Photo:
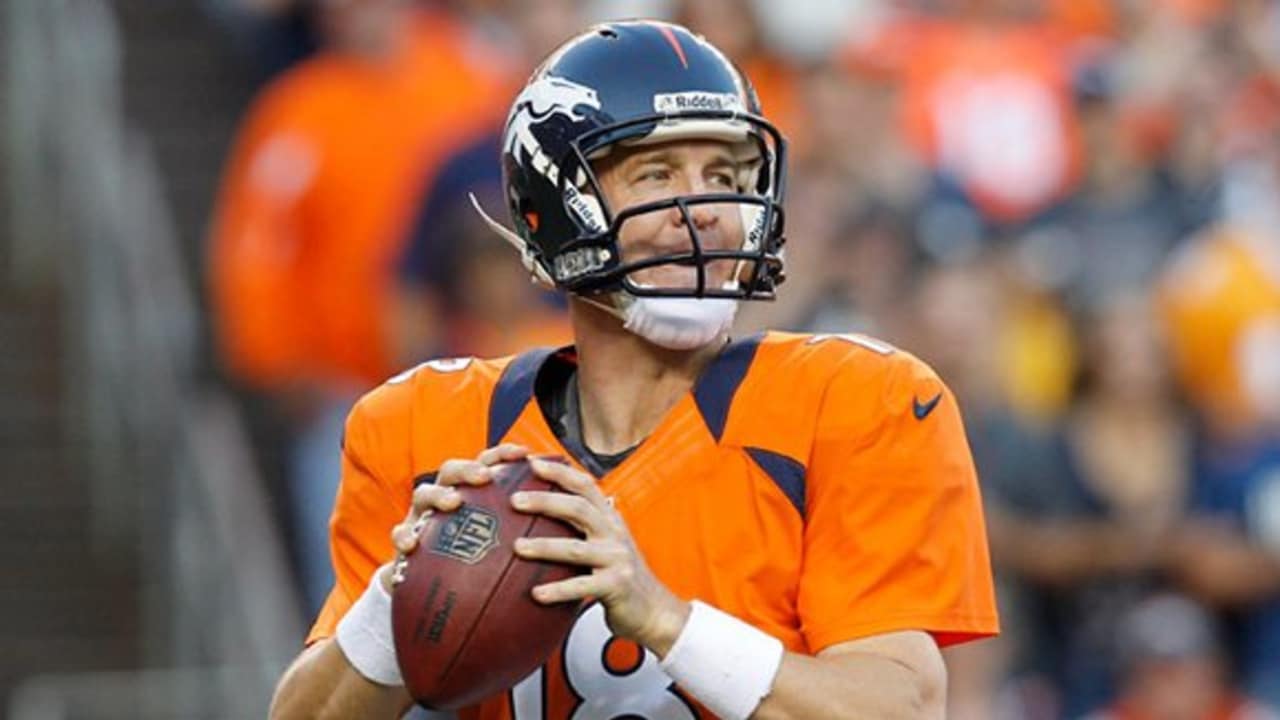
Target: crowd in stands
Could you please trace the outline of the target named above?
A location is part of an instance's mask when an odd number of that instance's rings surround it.
[[[1280,710],[1280,4],[1269,0],[797,0],[672,0],[627,4],[626,10],[680,21],[726,50],[754,81],[766,113],[790,140],[790,177],[786,200],[788,280],[777,302],[743,307],[738,329],[868,333],[930,362],[959,396],[982,482],[1003,625],[1000,639],[949,651],[953,718],[1090,718],[1195,720],[1276,717]],[[587,23],[619,11],[612,3],[563,0],[225,0],[216,14],[259,66],[263,84],[228,156],[208,243],[208,284],[221,364],[258,419],[265,459],[294,548],[308,612],[328,590],[327,514],[337,481],[342,420],[355,397],[401,370],[433,357],[507,354],[569,337],[561,300],[536,289],[512,252],[474,215],[469,195],[491,210],[503,210],[498,144],[507,104],[540,56]]]

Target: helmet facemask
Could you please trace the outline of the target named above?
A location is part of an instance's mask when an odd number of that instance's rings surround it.
[[[674,116],[657,114],[599,128],[572,141],[570,152],[560,159],[557,188],[567,216],[577,225],[577,236],[559,246],[551,257],[539,259],[556,285],[576,294],[592,295],[621,292],[636,297],[772,299],[777,284],[782,281],[782,170],[785,166],[784,144],[776,129],[760,118],[736,111],[695,110]],[[713,140],[727,143],[733,158],[733,176],[724,192],[678,195],[619,209],[610,207],[598,175],[598,163],[616,149],[653,146],[681,140]],[[688,242],[673,247],[670,233],[665,234],[667,247],[659,248],[619,240],[648,223],[669,222],[671,213],[679,213]],[[527,234],[536,228],[537,217],[519,217]]]

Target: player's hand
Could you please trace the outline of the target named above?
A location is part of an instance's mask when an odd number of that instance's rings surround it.
[[[456,487],[464,485],[473,486],[486,484],[492,480],[491,466],[521,459],[528,455],[528,449],[514,444],[503,444],[485,450],[474,460],[447,460],[441,465],[434,483],[424,483],[414,489],[411,505],[403,521],[392,528],[391,537],[398,556],[380,570],[380,579],[388,593],[401,580],[406,559],[417,547],[420,533],[428,518],[435,512],[453,512],[464,502]]]
[[[593,478],[565,464],[530,457],[533,472],[567,492],[517,492],[512,495],[512,504],[517,510],[545,515],[566,521],[580,530],[586,538],[519,538],[514,549],[520,557],[566,563],[591,568],[591,573],[534,587],[532,596],[541,604],[595,598],[605,606],[607,625],[616,636],[632,640],[662,656],[670,649],[688,617],[689,605],[678,598],[653,575],[635,544],[625,521],[599,489]]]

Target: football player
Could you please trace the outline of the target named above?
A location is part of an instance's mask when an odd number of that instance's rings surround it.
[[[569,293],[575,345],[497,360],[463,358],[428,362],[387,382],[357,403],[346,426],[343,479],[331,528],[337,584],[274,698],[273,717],[397,717],[413,704],[399,677],[390,629],[389,594],[400,558],[415,548],[414,526],[425,513],[455,510],[469,485],[485,483],[494,463],[530,456],[536,472],[568,493],[516,493],[514,507],[572,522],[584,539],[525,539],[515,546],[520,556],[585,565],[591,572],[532,590],[542,604],[590,600],[555,657],[509,692],[462,711],[462,718],[533,720],[579,718],[942,718],[947,680],[939,647],[993,634],[997,625],[980,499],[956,400],[930,369],[908,354],[862,336],[811,336],[776,333],[729,339],[738,302],[771,298],[783,276],[784,140],[761,115],[751,86],[719,50],[680,26],[637,20],[597,26],[568,41],[545,61],[515,100],[503,137],[504,183],[515,230],[489,222],[514,245],[534,278]],[[536,459],[542,454],[569,457],[568,466]]]

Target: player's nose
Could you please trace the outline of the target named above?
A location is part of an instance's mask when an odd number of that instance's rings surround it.
[[[674,193],[683,197],[694,197],[723,191],[709,180],[704,168],[696,163],[689,163],[680,168],[674,179]],[[718,223],[718,211],[715,205],[708,203],[685,203],[683,208],[678,205],[671,208],[670,218],[674,225],[683,229],[686,224],[686,214],[695,229],[700,231],[712,229]]]
[[[715,204],[703,202],[688,202],[683,204],[683,208],[679,205],[672,208],[672,219],[677,226],[683,228],[687,223],[691,223],[696,230],[706,230],[714,228],[719,220],[719,210]],[[710,189],[703,189],[696,192],[687,193],[687,195],[695,195],[710,192]]]
[[[689,215],[696,230],[708,230],[715,226],[719,221],[718,214],[714,206],[708,203],[701,203],[699,204],[693,204],[688,206]]]

